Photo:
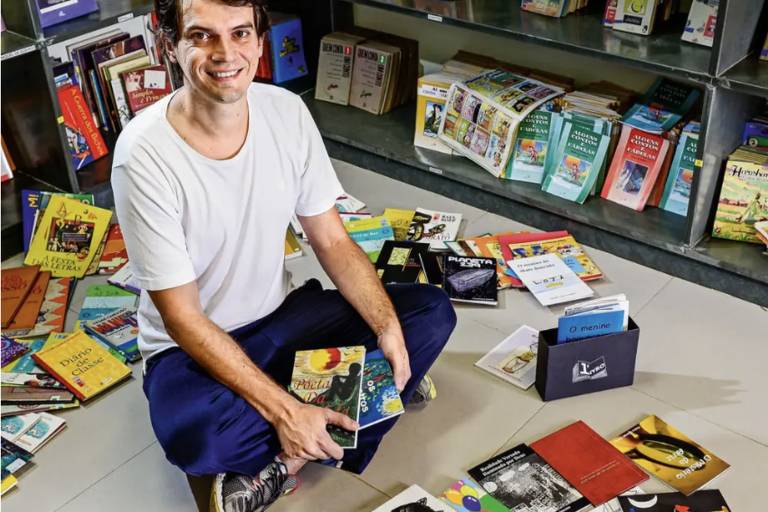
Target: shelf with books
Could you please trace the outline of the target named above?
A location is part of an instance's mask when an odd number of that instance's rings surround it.
[[[765,246],[754,244],[707,237],[688,252],[691,258],[707,264],[716,266],[763,283],[768,283],[768,264]],[[764,298],[764,302],[768,302],[768,298]]]
[[[37,50],[36,41],[30,37],[8,30],[4,30],[0,36],[0,48],[2,48],[2,60],[13,58]]]
[[[544,46],[548,46],[603,59],[608,59],[660,74],[703,81],[710,81],[711,49],[681,41],[680,37],[685,23],[685,16],[675,18],[672,22],[650,36],[644,36],[611,30],[602,26],[602,11],[605,3],[593,1],[583,14],[570,15],[564,18],[552,18],[522,11],[519,2],[496,0],[479,4],[463,0],[444,2],[419,2],[415,0],[340,0],[347,3],[364,5],[393,11],[420,18],[511,38]]]
[[[755,56],[744,60],[729,70],[720,77],[718,79],[719,84],[725,88],[731,89],[735,91],[768,98],[768,62],[758,60]]]
[[[45,45],[48,45],[71,38],[139,16],[147,14],[154,9],[154,0],[109,0],[99,2],[100,9],[86,16],[76,18],[42,29]]]
[[[2,205],[2,249],[3,257],[10,257],[22,250],[21,199],[20,193],[22,189],[54,190],[59,190],[49,184],[25,173],[24,171],[16,170],[13,178],[2,183],[1,201]]]

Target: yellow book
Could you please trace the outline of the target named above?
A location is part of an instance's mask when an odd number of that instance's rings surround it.
[[[41,271],[51,271],[53,277],[73,277],[82,278],[96,254],[99,246],[108,228],[113,213],[109,210],[82,203],[76,200],[54,195],[44,213],[38,229],[34,235],[24,262],[27,265],[41,265]]]
[[[289,260],[298,257],[300,257],[303,253],[301,246],[298,241],[294,233],[288,228],[286,232],[285,245],[285,260]]]
[[[374,264],[377,260],[380,252],[386,240],[394,240],[394,233],[388,220],[383,216],[366,218],[343,223],[350,237],[366,254]]]
[[[82,401],[88,400],[132,375],[130,368],[116,359],[96,341],[82,331],[77,331],[55,346],[35,353],[33,357],[37,364],[53,375],[58,380],[64,384]]]
[[[3,478],[0,484],[0,495],[4,495],[8,491],[15,487],[17,483],[17,479],[11,474],[10,474]]]
[[[411,225],[415,212],[414,210],[408,210],[389,208],[385,208],[383,215],[389,222],[394,232],[395,241],[403,241],[407,240],[407,233],[410,225]]]
[[[414,137],[414,145],[420,147],[452,155],[453,150],[437,138],[437,134],[444,112],[448,91],[452,83],[462,81],[467,78],[460,75],[442,72],[423,76],[419,78],[417,86],[417,108]]]

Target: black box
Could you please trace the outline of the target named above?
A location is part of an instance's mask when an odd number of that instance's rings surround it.
[[[639,326],[629,317],[627,331],[557,344],[557,328],[540,331],[539,336],[535,385],[542,399],[546,401],[609,389],[633,384],[639,336]]]

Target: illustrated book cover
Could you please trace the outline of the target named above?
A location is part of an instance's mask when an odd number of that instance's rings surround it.
[[[510,260],[508,264],[527,288],[544,307],[590,297],[595,293],[555,254],[545,254],[539,256]]]
[[[37,265],[12,268],[7,268],[0,270],[0,278],[2,290],[2,328],[4,329],[8,326],[23,304],[34,285],[41,267]]]
[[[54,192],[28,189],[23,189],[21,193],[22,211],[22,222],[23,242],[24,252],[28,251],[36,223],[36,219],[40,218],[40,213],[44,211],[48,204],[52,195],[61,195],[72,199],[76,199],[86,204],[94,205],[94,198],[93,194],[53,193]]]
[[[383,216],[374,217],[351,221],[344,223],[345,228],[351,239],[357,243],[359,247],[363,250],[372,262],[375,263],[386,240],[394,240],[394,233],[387,219]]]
[[[544,178],[548,152],[550,150],[549,143],[553,123],[552,118],[554,114],[540,107],[524,118],[520,125],[513,152],[503,177],[512,180],[541,184]]]
[[[417,86],[417,96],[416,119],[414,135],[414,146],[432,150],[447,154],[453,154],[453,150],[442,142],[438,137],[438,132],[445,110],[445,106],[449,89],[454,82],[465,80],[461,75],[438,72],[420,77]]]
[[[693,178],[696,168],[696,162],[698,147],[698,133],[684,131],[678,143],[660,202],[659,207],[667,211],[683,216],[687,216]]]
[[[140,294],[141,290],[139,285],[135,278],[131,267],[130,262],[126,262],[117,272],[108,278],[108,283],[110,284],[137,295]],[[291,247],[292,254],[296,254],[295,248]]]
[[[171,93],[171,82],[166,67],[161,64],[151,66],[124,72],[119,75],[124,85],[124,89],[131,115],[135,115],[144,109]]]
[[[422,271],[421,256],[427,253],[429,249],[429,244],[416,242],[405,241],[401,242],[386,240],[374,266],[383,284],[396,283],[416,283]]]
[[[305,58],[301,19],[297,16],[270,13],[270,28],[269,35],[272,58],[273,83],[279,84],[307,75],[308,70]]]
[[[389,222],[394,232],[394,239],[397,241],[404,241],[408,240],[408,231],[416,211],[412,210],[389,208],[385,208],[383,215]]]
[[[719,0],[693,0],[691,6],[683,33],[681,37],[682,40],[697,44],[711,48],[713,44],[718,12]]]
[[[16,336],[26,335],[35,325],[38,319],[40,312],[48,287],[51,276],[50,272],[38,272],[33,284],[23,302],[7,326],[5,332],[7,335]]]
[[[640,100],[627,111],[622,118],[622,123],[638,128],[647,132],[660,134],[669,130],[677,124],[685,114],[689,112],[701,95],[698,89],[662,78],[659,78]]]
[[[29,351],[29,347],[24,344],[20,343],[2,334],[1,341],[1,357],[2,361],[1,363],[3,367],[13,362],[21,357]]]
[[[15,439],[13,443],[33,454],[37,452],[40,448],[63,430],[66,425],[66,421],[62,418],[58,417],[46,412],[41,412],[35,423],[20,436]]]
[[[368,427],[404,413],[404,407],[398,391],[395,385],[392,368],[380,349],[372,351],[367,351],[365,357],[360,404],[359,425],[361,430]]]
[[[434,211],[421,208],[417,208],[415,212],[407,233],[408,240],[414,241],[429,242],[431,250],[447,250],[444,241],[452,241],[456,239],[462,219],[462,215],[458,213],[450,213]]]
[[[539,331],[524,324],[501,342],[474,364],[476,366],[494,375],[523,389],[529,389],[535,381]]]
[[[441,494],[440,499],[445,502],[456,512],[509,512],[509,509],[488,494],[477,484],[466,478],[455,482]]]
[[[380,114],[386,111],[387,96],[393,88],[391,83],[396,72],[394,68],[400,56],[400,49],[393,46],[375,41],[367,41],[356,45],[349,99],[349,105],[353,106],[374,114]]]
[[[94,122],[92,114],[79,87],[72,85],[65,85],[57,89],[57,94],[62,113],[64,129],[66,136],[67,147],[74,169],[79,170],[90,163],[108,154],[109,150],[102,136]]]
[[[107,343],[112,347],[122,353],[129,362],[135,362],[141,359],[141,355],[138,348],[138,337],[139,331],[137,319],[135,311],[130,309],[120,309],[112,313],[93,320],[83,322],[83,326],[89,333]]]
[[[451,300],[458,302],[464,302],[476,304],[490,305],[494,306],[498,304],[498,295],[496,265],[495,259],[472,257],[463,257],[452,255],[446,255],[444,259],[443,276],[443,288]]]
[[[47,289],[34,326],[23,335],[26,337],[37,337],[46,335],[52,332],[62,332],[64,328],[72,278],[68,277],[62,278],[51,278],[48,282]]]

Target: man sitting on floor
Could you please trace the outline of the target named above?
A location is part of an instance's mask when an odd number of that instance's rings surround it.
[[[137,281],[143,290],[139,308],[140,345],[145,365],[144,387],[154,431],[169,461],[191,475],[216,475],[212,504],[217,511],[261,511],[291,487],[292,476],[309,460],[322,460],[359,474],[367,466],[393,419],[359,432],[357,449],[344,451],[328,436],[328,424],[354,431],[358,426],[345,415],[299,402],[286,392],[296,350],[363,344],[369,350],[380,348],[390,363],[404,403],[432,391],[426,373],[439,354],[456,324],[456,315],[441,289],[417,284],[382,287],[370,262],[346,233],[333,204],[342,191],[313,119],[299,97],[278,87],[253,83],[268,21],[259,0],[155,0],[167,55],[184,73],[184,87],[145,110],[124,129],[115,148],[112,178],[116,207]],[[319,261],[339,290],[324,290],[314,278],[289,294],[283,255],[285,231],[294,212],[298,216]]]

